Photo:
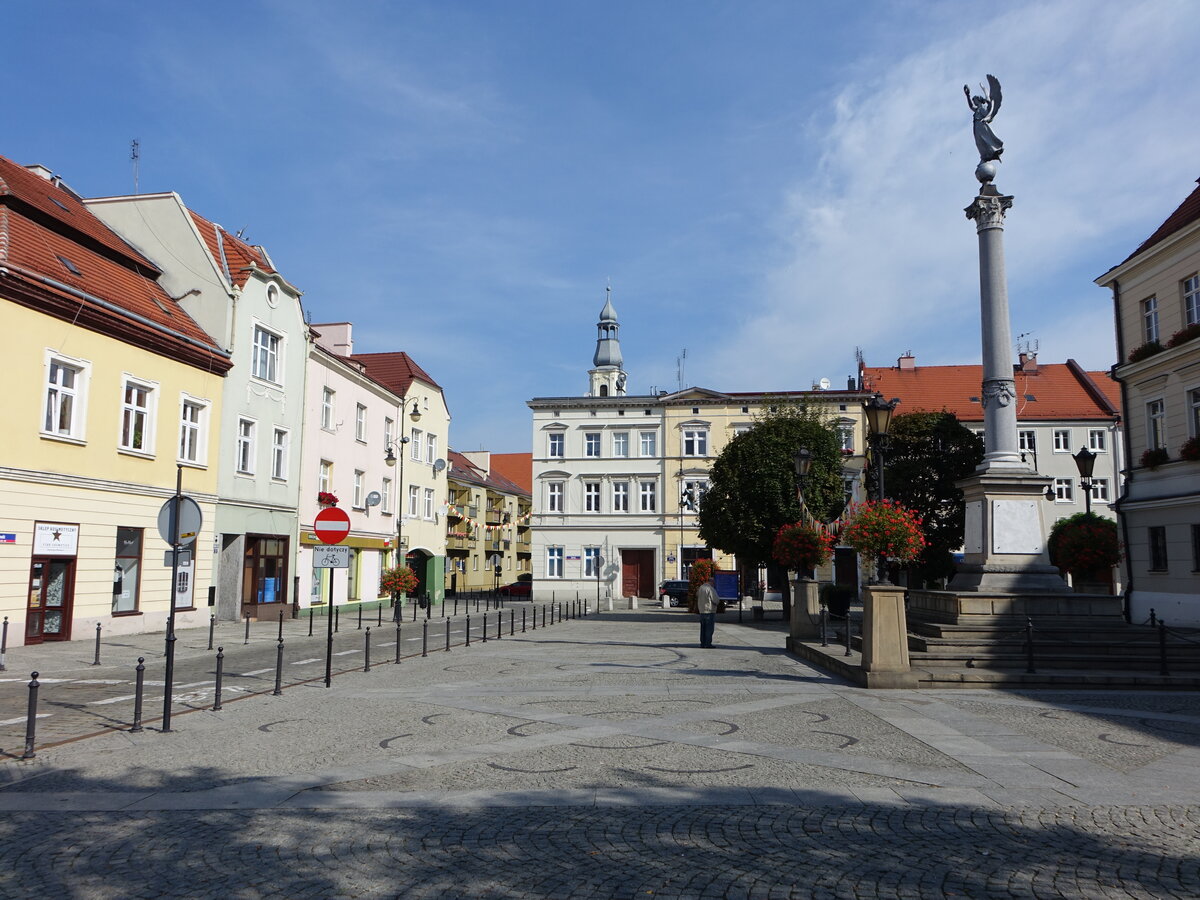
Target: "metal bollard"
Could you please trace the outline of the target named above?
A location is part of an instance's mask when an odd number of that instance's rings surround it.
[[[94,660],[91,665],[93,666],[97,666],[101,665],[100,658],[101,632],[101,624],[98,622],[96,626],[95,651]]]
[[[250,617],[248,613],[245,616],[245,628],[244,645],[248,644],[249,640],[250,630]]]
[[[313,636],[313,609],[310,605],[309,610],[309,621],[308,636]],[[211,639],[210,641],[209,649],[211,649]]]
[[[828,647],[828,609],[825,603],[821,601],[820,608],[821,644],[822,647]],[[740,600],[739,602],[739,615],[740,613]]]
[[[541,608],[542,616],[542,627],[545,628],[546,626],[546,606],[543,604]]]
[[[284,642],[281,635],[277,640],[277,655],[276,660],[275,683],[273,693],[274,696],[282,696],[282,673],[284,646]]]
[[[526,625],[526,610],[523,606],[522,611],[522,633],[526,633],[527,630]]]
[[[413,612],[413,616],[412,621],[416,622],[417,614],[417,610],[418,604],[414,601],[412,605]]]
[[[1033,626],[1032,619],[1027,616],[1026,631],[1027,667],[1026,672],[1029,674],[1036,674],[1034,655],[1034,647]]]
[[[422,622],[422,657],[428,657],[428,618]]]
[[[401,642],[402,638],[401,629],[401,624],[398,620],[396,623],[395,664],[400,664],[401,660]]]
[[[25,748],[21,759],[30,759],[35,757],[35,739],[39,684],[37,680],[39,673],[33,670],[29,686]]]
[[[1159,642],[1160,670],[1159,674],[1164,677],[1169,675],[1167,652],[1167,638],[1165,621],[1161,619],[1158,620]]]
[[[277,639],[281,641],[283,637],[284,609],[280,609],[279,613],[279,617],[278,634]]]
[[[852,622],[848,608],[847,610],[845,619],[846,623],[846,643],[844,656],[847,657],[851,656],[851,632]]]
[[[334,632],[338,633],[340,629],[340,607],[334,605],[332,611],[334,619]]]
[[[139,733],[143,731],[142,720],[144,681],[144,657],[139,657],[135,672],[135,698],[133,722],[129,732],[133,733]]]
[[[382,602],[377,607],[377,627],[382,625]]]
[[[448,617],[445,622],[445,649],[447,653],[451,650],[451,621]]]
[[[470,637],[470,614],[468,613],[465,618],[465,641],[464,646],[469,647],[471,642]]]
[[[515,635],[515,610],[510,607],[510,636]]]
[[[496,619],[497,628],[496,639],[498,640],[502,639],[502,611],[498,609],[497,612],[497,621]]]
[[[482,638],[482,642],[486,643],[488,641],[487,622],[487,614],[485,611],[483,614]]]
[[[361,601],[358,605],[358,615],[357,630],[362,630],[362,606]]]
[[[2,627],[0,627],[0,671],[6,671],[6,666],[5,659],[7,647],[7,639],[9,623],[8,616],[4,616]]]
[[[213,648],[213,643],[215,624],[215,615],[210,614],[210,623],[208,639],[207,650],[211,651]]]
[[[215,701],[212,708],[214,712],[222,709],[221,699],[222,685],[223,663],[224,658],[223,647],[218,647],[218,651],[216,659],[215,696]]]
[[[369,672],[371,668],[370,661],[370,635],[371,629],[367,626],[364,637],[364,672]]]
[[[456,593],[454,600],[454,616],[457,617],[458,613],[458,607],[459,599]]]

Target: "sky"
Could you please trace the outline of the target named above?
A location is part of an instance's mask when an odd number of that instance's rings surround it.
[[[4,155],[21,164],[43,163],[86,198],[135,192],[130,140],[138,140],[137,191],[176,191],[191,208],[266,249],[315,322],[352,320],[358,352],[405,350],[442,386],[453,417],[449,441],[458,450],[522,451],[531,448],[530,397],[584,395],[605,291],[611,287],[631,394],[698,386],[733,391],[805,390],[827,377],[836,389],[856,372],[856,348],[871,367],[891,365],[907,351],[923,366],[980,361],[978,263],[974,225],[962,213],[977,191],[971,114],[961,88],[997,75],[1005,98],[992,126],[1006,146],[996,185],[1015,198],[1004,232],[1014,344],[1036,348],[1043,363],[1073,359],[1096,371],[1115,363],[1111,297],[1092,280],[1125,258],[1190,193],[1200,172],[1200,79],[1194,74],[1200,5],[1189,0],[1047,0],[1033,3],[572,0],[477,2],[250,0],[205,3],[44,0],[6,10]]]

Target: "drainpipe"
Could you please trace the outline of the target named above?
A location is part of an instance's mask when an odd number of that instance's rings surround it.
[[[1133,480],[1133,472],[1125,469],[1126,478],[1121,483],[1121,494],[1117,501],[1117,515],[1121,528],[1122,541],[1126,549],[1124,566],[1125,572],[1125,584],[1123,594],[1123,614],[1127,623],[1131,623],[1130,598],[1134,584],[1133,572],[1130,557],[1130,540],[1128,519],[1121,506],[1127,495],[1127,483]],[[1114,279],[1111,286],[1113,302],[1116,344],[1118,361],[1114,369],[1124,361],[1126,352],[1121,323],[1119,282]],[[1124,458],[1121,462],[1127,467],[1132,457],[1129,430],[1126,426],[1123,430],[1122,450]],[[1130,409],[1127,387],[1123,379],[1117,378],[1120,388],[1123,411]]]

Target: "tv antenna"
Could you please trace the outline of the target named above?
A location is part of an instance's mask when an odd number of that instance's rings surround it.
[[[685,347],[677,358],[677,374],[678,388],[681,392],[684,388],[684,383],[685,363],[687,355],[687,350]]]
[[[130,157],[132,164],[134,183],[134,193],[137,194],[139,189],[140,146],[139,142],[136,138],[131,140],[131,153]]]

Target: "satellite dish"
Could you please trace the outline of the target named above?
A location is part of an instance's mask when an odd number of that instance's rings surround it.
[[[821,390],[826,391],[830,389],[831,385],[830,379],[826,378],[821,378],[819,382],[819,386]]]
[[[366,496],[365,503],[367,507],[375,506],[380,504],[382,499],[381,493],[377,491],[372,491]]]
[[[433,467],[435,473],[439,473],[445,469],[447,465],[446,460],[439,458],[434,462]]]

